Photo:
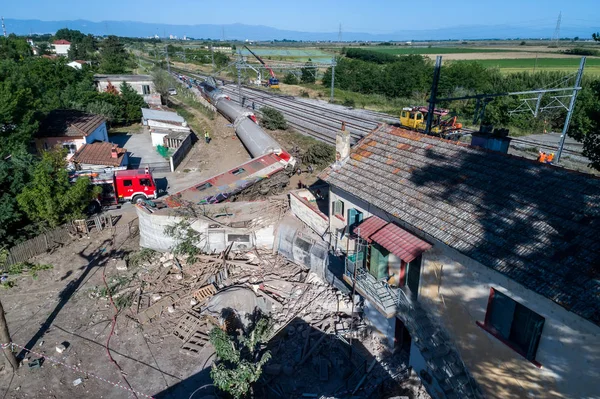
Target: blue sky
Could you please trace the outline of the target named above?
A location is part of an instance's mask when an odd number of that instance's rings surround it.
[[[518,27],[543,28],[553,29],[559,12],[563,11],[562,26],[600,26],[600,8],[597,0],[578,0],[576,9],[559,0],[504,0],[500,2],[485,0],[446,1],[435,6],[428,5],[443,2],[425,1],[421,2],[398,0],[305,0],[292,2],[265,0],[254,2],[250,0],[96,0],[5,0],[0,10],[4,18],[54,20],[66,20],[83,19],[94,21],[113,20],[126,20],[156,23],[183,24],[221,24],[240,23],[254,25],[265,25],[283,29],[317,32],[337,32],[341,22],[343,31],[352,32],[385,33],[403,30],[431,29],[467,25],[509,25]]]

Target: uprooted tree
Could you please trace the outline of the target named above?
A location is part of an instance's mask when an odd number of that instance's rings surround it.
[[[210,341],[215,349],[217,360],[212,367],[210,375],[215,385],[221,390],[230,394],[236,399],[245,398],[252,390],[252,386],[261,376],[263,367],[271,358],[270,352],[265,349],[263,344],[268,342],[272,327],[270,319],[259,313],[255,313],[248,328],[241,327],[241,332],[237,329],[229,329],[229,331],[216,327],[210,332]]]

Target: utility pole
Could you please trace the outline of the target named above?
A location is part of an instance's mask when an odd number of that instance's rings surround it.
[[[559,144],[558,150],[556,154],[556,165],[560,162],[561,155],[563,150],[564,144],[569,127],[575,104],[577,95],[579,90],[586,61],[586,57],[582,57],[579,68],[569,106],[567,115],[565,121]]]
[[[3,15],[1,18],[3,33],[4,37],[7,37],[7,32],[6,27],[5,25]]]
[[[240,54],[237,65],[236,64],[237,68],[238,88],[238,95],[239,103],[242,104],[241,84],[241,69],[243,60],[241,56],[241,51]]]
[[[437,56],[435,64],[430,96],[428,110],[426,128],[425,133],[430,135],[432,125],[435,108],[436,97],[440,75],[441,72],[442,56]]]
[[[12,368],[14,373],[18,368],[18,362],[9,344],[12,342],[6,321],[5,316],[4,310],[1,301],[0,304],[0,342],[3,346],[3,351],[6,361]]]
[[[171,74],[169,58],[168,49],[168,45],[166,45],[165,48],[166,58],[168,73]]]
[[[555,30],[553,37],[553,41],[554,41],[556,46],[558,47],[560,38],[560,28],[562,16],[562,12],[560,12],[558,18],[557,17],[557,22]]]
[[[331,90],[330,99],[330,103],[333,103],[334,99],[334,88],[335,70],[335,64],[336,66],[335,58],[333,58],[332,61],[331,83]]]

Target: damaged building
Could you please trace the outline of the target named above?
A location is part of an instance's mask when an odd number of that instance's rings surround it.
[[[595,397],[600,366],[600,313],[599,286],[600,244],[600,180],[594,177],[385,125],[363,138],[348,154],[323,172],[320,177],[329,184],[326,238],[333,250],[344,258],[343,279],[365,299],[365,315],[387,339],[388,347],[405,348],[410,352],[410,363],[434,397],[519,397],[556,398]],[[321,236],[325,225],[324,213],[313,200],[295,193],[296,215]],[[349,150],[338,147],[338,154]]]

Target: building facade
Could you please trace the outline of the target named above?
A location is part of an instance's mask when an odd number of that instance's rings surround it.
[[[61,40],[55,40],[51,45],[53,49],[55,54],[59,56],[68,56],[68,51],[70,50],[71,44],[69,41],[63,39]]]
[[[330,184],[329,224],[332,247],[347,256],[344,279],[365,298],[367,318],[387,337],[390,346],[402,347],[410,352],[410,363],[435,398],[477,396],[479,392],[487,397],[596,398],[599,394],[596,381],[600,375],[600,304],[598,296],[600,259],[599,242],[590,238],[600,235],[600,180],[592,177],[399,129],[384,126],[367,136],[351,151],[349,156],[324,172],[321,177]],[[557,188],[549,198],[541,188],[549,185]]]
[[[99,92],[103,92],[108,91],[112,86],[118,92],[120,92],[120,87],[123,82],[129,85],[139,94],[143,97],[145,102],[150,105],[161,105],[161,97],[159,93],[157,93],[154,83],[150,75],[112,75],[96,74],[94,77],[94,81]]]
[[[50,112],[48,116],[43,120],[38,131],[35,135],[35,140],[36,148],[40,151],[48,150],[57,146],[61,146],[67,150],[67,159],[71,159],[76,152],[81,149],[82,146],[96,142],[107,142],[108,140],[106,121],[104,117],[75,110],[56,110]]]

